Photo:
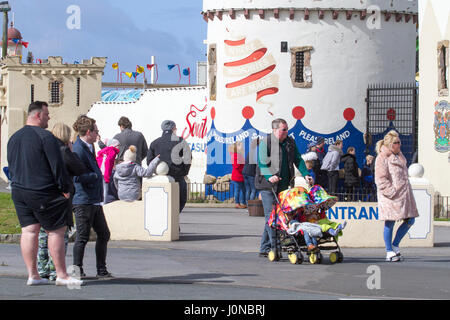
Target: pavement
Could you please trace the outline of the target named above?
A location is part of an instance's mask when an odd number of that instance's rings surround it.
[[[344,262],[333,264],[328,260],[328,253],[324,252],[325,259],[322,264],[313,265],[306,261],[298,265],[291,264],[285,255],[277,263],[258,257],[259,242],[264,222],[264,217],[250,217],[247,210],[230,208],[186,207],[180,217],[181,236],[179,241],[167,242],[109,241],[107,264],[110,272],[115,276],[111,280],[95,280],[95,242],[89,242],[86,249],[84,269],[88,276],[83,287],[76,289],[49,285],[30,287],[25,285],[27,275],[18,244],[0,244],[0,300],[204,300],[244,300],[248,302],[263,300],[304,300],[391,299],[450,299],[450,225],[435,226],[435,246],[431,248],[404,248],[401,253],[405,258],[403,262],[389,263],[384,261],[385,253],[384,248],[343,248]],[[68,245],[67,264],[72,263],[72,244]]]

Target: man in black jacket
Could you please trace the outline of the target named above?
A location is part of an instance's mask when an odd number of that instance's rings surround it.
[[[64,234],[67,226],[66,210],[69,204],[70,190],[71,183],[62,158],[58,142],[51,132],[47,131],[49,116],[48,106],[46,102],[35,101],[29,105],[26,125],[11,136],[8,142],[7,151],[7,156],[11,178],[11,194],[22,229],[21,244],[21,250],[28,272],[28,278],[27,285],[38,285],[47,283],[48,279],[41,279],[37,269],[38,236],[41,225],[48,233],[48,247],[54,263],[57,275],[56,285],[81,285],[82,281],[70,277],[66,272]]]
[[[147,156],[147,166],[159,153],[160,157],[160,160],[166,162],[169,168],[168,175],[174,178],[179,184],[179,192],[180,200],[179,209],[181,214],[187,200],[187,185],[185,179],[189,172],[191,164],[191,152],[189,146],[183,138],[176,136],[176,130],[177,130],[175,122],[168,120],[164,120],[161,126],[163,132],[162,136],[151,143]]]
[[[137,149],[136,154],[136,163],[141,165],[142,161],[145,157],[148,151],[147,143],[145,138],[141,132],[132,130],[132,124],[130,120],[126,117],[121,117],[118,122],[121,132],[115,135],[113,139],[117,139],[120,143],[119,150],[118,158],[117,156],[118,161],[123,161],[123,156],[126,150],[133,144]]]
[[[313,181],[299,152],[294,139],[288,136],[288,127],[287,122],[283,119],[278,118],[272,121],[272,133],[265,138],[261,143],[259,147],[258,158],[258,164],[255,179],[255,186],[260,192],[265,217],[265,221],[260,246],[259,256],[263,257],[267,256],[271,249],[275,249],[275,235],[272,228],[268,227],[268,222],[273,206],[276,202],[274,192],[277,194],[284,190],[294,186],[294,182],[295,174],[294,165],[296,166],[304,178],[312,185]]]

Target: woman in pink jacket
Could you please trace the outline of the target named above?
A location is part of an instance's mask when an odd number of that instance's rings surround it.
[[[375,164],[375,182],[377,186],[378,206],[380,220],[385,220],[384,233],[384,239],[387,253],[386,260],[391,262],[400,261],[401,255],[399,249],[399,243],[414,223],[415,217],[418,217],[418,212],[410,183],[408,177],[408,172],[405,158],[400,150],[401,144],[398,133],[392,130],[385,135],[384,139],[377,142],[376,149],[378,155]],[[399,220],[403,220],[402,224],[398,229],[393,242],[392,241],[394,223]]]
[[[119,149],[120,143],[117,139],[106,140],[107,146],[99,151],[98,151],[96,159],[99,167],[103,175],[103,183],[104,203],[107,204],[107,198],[109,190],[109,185],[114,167],[117,154],[119,153]]]

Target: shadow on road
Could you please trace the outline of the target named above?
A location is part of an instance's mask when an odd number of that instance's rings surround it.
[[[89,281],[85,283],[86,286],[103,285],[144,285],[167,284],[191,284],[207,282],[209,283],[212,282],[216,283],[227,284],[235,282],[234,280],[220,279],[227,277],[254,276],[258,276],[255,274],[234,274],[212,273],[203,273],[201,274],[190,274],[179,276],[157,277],[147,279],[139,278],[116,278],[99,280]]]
[[[217,235],[205,234],[201,235],[197,234],[181,234],[179,240],[182,241],[198,241],[217,240],[221,240],[235,238],[250,238],[248,237],[258,238],[262,236],[258,235]]]

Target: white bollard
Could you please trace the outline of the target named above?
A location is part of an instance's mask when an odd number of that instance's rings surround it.
[[[144,179],[143,184],[144,218],[144,226],[149,235],[149,240],[158,241],[170,241],[179,240],[179,187],[177,182],[171,177],[167,175],[168,171],[168,167],[165,162],[161,162],[156,169],[156,176],[148,179]]]
[[[156,169],[157,175],[149,179],[143,178],[142,197],[142,201],[124,202],[126,201],[115,201],[104,206],[105,215],[111,235],[111,240],[163,241],[173,241],[179,239],[179,189],[178,184],[169,176],[167,176],[168,168],[166,163],[161,162]]]
[[[423,178],[424,172],[423,166],[418,163],[414,163],[408,168],[409,179],[411,184],[419,215],[415,220],[414,225],[408,230],[408,236],[404,239],[406,243],[410,242],[412,246],[415,244],[419,246],[427,246],[432,247],[434,243],[434,188],[427,179]]]

